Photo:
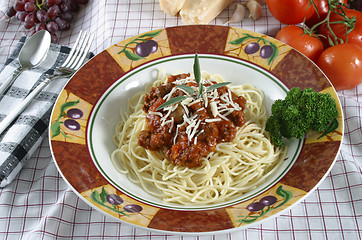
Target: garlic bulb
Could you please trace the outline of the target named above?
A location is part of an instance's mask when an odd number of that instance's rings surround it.
[[[251,0],[247,2],[246,5],[249,10],[250,14],[249,13],[249,18],[254,21],[259,19],[262,15],[262,8],[259,2],[258,2],[254,0]]]
[[[240,22],[245,18],[246,10],[244,6],[245,5],[240,4],[236,4],[234,8],[234,12],[233,12],[232,16],[226,24],[229,23],[235,23]]]

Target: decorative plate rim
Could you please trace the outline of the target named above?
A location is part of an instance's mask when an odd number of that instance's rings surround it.
[[[343,114],[339,100],[333,87],[329,81],[319,68],[304,56],[292,48],[272,38],[262,34],[242,29],[224,26],[180,26],[154,30],[124,40],[102,51],[76,72],[63,89],[57,100],[52,112],[49,135],[49,145],[57,168],[64,180],[71,186],[72,190],[88,204],[100,212],[132,225],[146,229],[165,233],[187,235],[205,235],[229,232],[253,226],[261,223],[279,215],[297,204],[313,192],[329,173],[333,166],[340,150],[343,138]],[[155,217],[160,222],[164,217],[165,211],[183,212],[192,211],[209,212],[213,209],[162,209],[165,207],[151,205],[152,209],[147,212],[144,205],[142,211],[151,219],[146,223],[141,220],[128,220],[133,217],[137,218],[136,214],[125,217],[117,207],[118,215],[114,215],[114,209],[110,212],[106,209],[108,205],[101,202],[98,206],[92,199],[93,193],[110,194],[106,191],[113,191],[113,184],[109,187],[109,182],[97,165],[97,161],[93,161],[93,149],[88,146],[88,133],[93,124],[90,117],[100,109],[97,107],[105,94],[109,94],[110,88],[120,84],[127,78],[146,67],[156,64],[160,61],[168,61],[169,57],[181,58],[185,55],[193,54],[193,50],[185,50],[186,46],[178,42],[172,42],[178,35],[175,30],[190,31],[197,35],[213,35],[209,32],[210,28],[223,33],[223,52],[214,52],[217,50],[206,50],[201,46],[196,47],[200,56],[207,55],[244,61],[264,70],[278,79],[288,88],[298,84],[309,86],[306,82],[297,80],[293,83],[288,82],[290,78],[281,80],[279,74],[283,71],[282,67],[289,64],[284,58],[298,61],[313,68],[311,75],[316,74],[315,78],[318,91],[330,92],[336,100],[340,114],[339,118],[340,126],[338,134],[329,137],[333,140],[322,142],[317,142],[314,136],[307,136],[306,141],[299,141],[300,153],[294,158],[305,157],[307,161],[312,160],[309,156],[304,156],[305,151],[319,149],[325,143],[329,143],[332,148],[332,158],[325,159],[326,163],[322,167],[323,174],[315,181],[302,186],[296,186],[296,180],[284,176],[291,171],[295,172],[297,168],[306,166],[292,166],[279,178],[250,199],[235,200],[231,203],[217,207],[226,212],[221,213],[230,218],[226,224],[221,226],[215,224],[215,230],[211,228],[199,231],[192,226],[182,225],[169,229],[156,223]],[[242,212],[244,205],[269,191],[278,194],[278,190],[296,194],[290,205],[287,204],[271,214],[263,213],[258,216],[258,220],[245,224],[239,224],[234,212]],[[85,135],[73,137],[75,142],[69,142],[66,131],[59,127],[61,134],[54,136],[54,122],[68,116],[57,117],[57,111],[65,110],[64,105],[74,105],[78,97],[77,104],[81,104],[83,108],[88,110],[85,122],[80,126]],[[243,36],[243,34],[250,36],[255,39],[264,39],[267,43],[263,46],[273,44],[280,50],[273,60],[265,62],[258,58],[247,58],[241,53],[246,44],[239,44],[239,56],[229,49],[233,37]],[[128,58],[131,62],[130,69],[126,69],[124,63],[126,55],[122,57],[114,52],[121,46],[128,51],[127,48],[134,40],[143,37],[145,42],[151,39],[157,41],[159,48],[154,57],[133,65],[137,60]],[[89,153],[82,153],[80,157],[91,158],[93,166],[100,175],[97,180],[80,183],[82,176],[71,180],[68,171],[71,164],[75,164],[75,171],[85,170],[85,177],[94,173],[94,169],[85,169],[82,164],[71,163],[65,158],[70,154],[63,151],[69,147],[81,146],[83,150],[85,145]],[[95,72],[108,81],[106,86],[94,94],[93,98],[88,97],[86,90],[79,90],[77,83],[82,87],[81,80],[88,76],[97,76]],[[109,64],[111,71],[115,71],[119,77],[115,78],[115,72],[109,79],[98,68],[97,63],[104,67]],[[185,37],[187,44],[195,40]],[[117,188],[113,193],[121,194]],[[73,154],[79,155],[79,153],[73,150]],[[71,156],[74,161],[78,156]],[[59,140],[62,135],[66,139]],[[63,157],[60,152],[68,155]],[[268,208],[265,212],[273,211]],[[101,175],[105,179],[98,179]],[[96,66],[97,70],[91,68]],[[101,185],[95,181],[100,181]]]

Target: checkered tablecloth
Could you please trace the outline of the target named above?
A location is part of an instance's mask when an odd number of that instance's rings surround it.
[[[283,239],[347,239],[362,239],[362,116],[362,85],[352,90],[338,92],[345,118],[345,128],[343,144],[335,165],[322,183],[303,201],[281,215],[254,227],[229,233],[212,236],[176,236],[147,231],[115,220],[95,210],[74,194],[71,189],[58,172],[51,155],[47,137],[28,161],[19,174],[10,184],[0,190],[0,239],[105,239],[196,240]],[[75,17],[70,30],[61,33],[60,44],[72,46],[80,29],[86,30],[97,35],[91,50],[97,54],[115,43],[135,35],[155,29],[173,26],[182,25],[181,18],[167,16],[161,11],[157,0],[90,0]],[[21,37],[28,33],[16,19],[6,20],[3,11],[12,1],[0,0],[0,65],[4,64]],[[230,25],[274,36],[281,27],[280,23],[273,18],[264,5],[263,10],[263,18],[255,22],[248,20]],[[233,13],[232,5],[210,24],[223,25]]]

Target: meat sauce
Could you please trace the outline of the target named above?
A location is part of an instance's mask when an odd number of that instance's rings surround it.
[[[237,128],[245,124],[244,111],[246,100],[230,91],[227,86],[223,86],[207,93],[203,97],[199,98],[194,97],[185,103],[177,103],[170,107],[157,110],[158,107],[170,98],[187,95],[184,91],[177,89],[169,96],[172,89],[178,85],[177,81],[189,79],[183,85],[197,88],[198,84],[194,80],[190,78],[190,74],[170,75],[166,84],[151,88],[150,93],[145,96],[145,103],[143,107],[146,115],[147,130],[143,130],[139,137],[139,145],[149,150],[162,151],[167,159],[175,165],[184,166],[191,168],[200,166],[201,162],[201,158],[206,156],[211,152],[215,150],[217,144],[223,142],[230,142],[236,137]],[[217,82],[208,81],[203,84],[205,88]],[[215,111],[215,106],[219,109]],[[222,112],[228,112],[224,115]]]

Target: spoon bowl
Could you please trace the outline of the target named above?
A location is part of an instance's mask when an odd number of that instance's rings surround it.
[[[13,72],[15,73],[0,86],[0,95],[2,95],[7,89],[16,79],[21,73],[23,70],[30,69],[39,65],[43,62],[47,54],[50,47],[51,41],[51,36],[49,32],[45,30],[42,30],[37,32],[33,35],[26,41],[19,54],[18,60],[21,66]]]

